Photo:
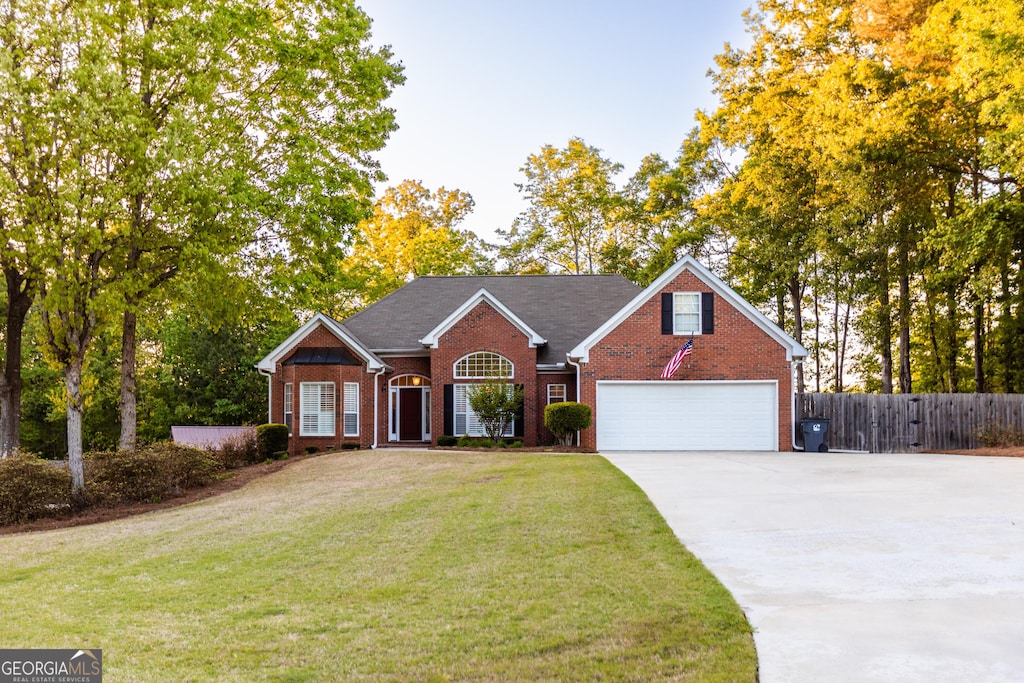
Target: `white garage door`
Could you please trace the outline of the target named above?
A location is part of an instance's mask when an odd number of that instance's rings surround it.
[[[596,421],[598,450],[778,450],[778,386],[776,382],[657,382],[598,382]]]

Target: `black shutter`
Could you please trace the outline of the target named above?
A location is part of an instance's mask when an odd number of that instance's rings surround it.
[[[662,293],[661,298],[661,334],[665,335],[669,335],[673,334],[674,328],[673,293]]]
[[[706,292],[701,294],[701,301],[702,321],[701,328],[702,334],[714,334],[714,293]]]
[[[514,422],[514,437],[522,438],[524,436],[525,398],[524,384],[518,384],[517,389],[524,392],[524,399],[520,404]]]
[[[454,436],[454,384],[445,384],[443,388],[444,408],[444,435],[449,436]]]

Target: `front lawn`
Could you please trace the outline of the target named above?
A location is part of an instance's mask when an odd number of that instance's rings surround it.
[[[102,648],[106,681],[256,681],[635,680],[754,681],[756,658],[748,625],[730,595],[679,543],[642,493],[604,459],[593,455],[527,455],[495,453],[373,451],[332,454],[295,463],[242,489],[197,504],[88,527],[0,537],[0,647]]]

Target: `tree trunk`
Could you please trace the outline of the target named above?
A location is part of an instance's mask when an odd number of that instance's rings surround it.
[[[77,508],[85,507],[85,492],[82,429],[84,406],[81,390],[82,370],[82,359],[76,359],[64,367],[63,371],[67,396],[66,400],[68,452],[69,468],[72,480],[72,503]]]
[[[136,449],[137,442],[137,396],[136,373],[137,337],[137,313],[129,306],[123,314],[121,362],[120,401],[119,408],[120,426],[119,449],[132,451]]]
[[[987,393],[987,385],[984,370],[984,346],[985,342],[984,319],[984,307],[981,301],[976,299],[974,306],[974,367],[975,393]]]
[[[7,308],[4,332],[5,348],[5,364],[3,374],[0,378],[0,459],[14,454],[20,443],[20,429],[22,378],[21,374],[23,331],[25,320],[35,295],[35,283],[33,279],[24,276],[13,267],[9,266],[4,268],[7,290]]]
[[[790,279],[787,288],[789,292],[793,309],[794,327],[794,338],[797,342],[802,344],[803,334],[802,312],[801,310],[803,289],[797,275],[793,275]],[[796,371],[796,393],[801,394],[805,393],[805,385],[804,368],[802,363],[798,363]]]
[[[881,372],[881,389],[883,394],[893,394],[893,369],[891,343],[892,339],[891,305],[888,284],[888,268],[883,268],[883,277],[881,281],[881,308],[879,319],[878,341],[879,345]]]
[[[898,322],[899,330],[899,382],[900,392],[904,394],[912,393],[912,383],[910,349],[910,296],[909,277],[905,271],[900,274],[899,283]]]

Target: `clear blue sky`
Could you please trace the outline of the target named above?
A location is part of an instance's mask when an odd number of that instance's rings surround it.
[[[617,180],[620,185],[636,170],[643,157],[653,152],[673,160],[687,132],[693,127],[695,110],[713,108],[715,101],[706,73],[726,43],[747,45],[742,14],[753,0],[637,0],[618,2],[573,0],[356,0],[374,22],[372,44],[389,45],[404,66],[407,80],[390,99],[400,128],[377,156],[392,186],[408,178],[422,181],[431,191],[442,186],[471,193],[477,206],[464,226],[493,242],[495,228],[507,229],[527,205],[516,187],[525,158],[547,144],[562,148],[574,135],[601,149],[609,159],[626,167]]]

